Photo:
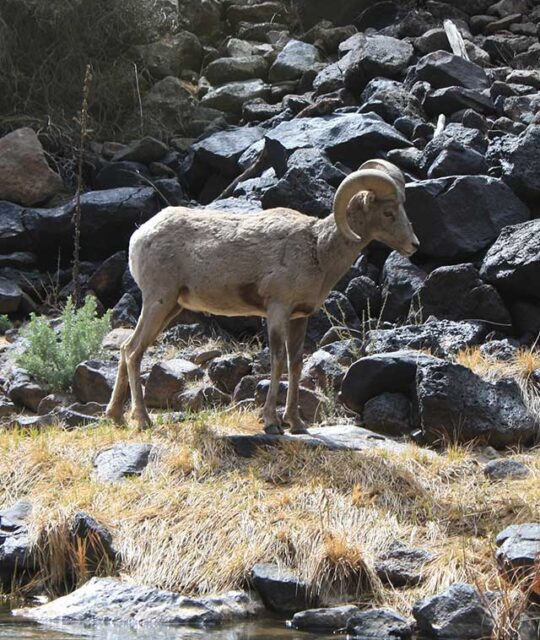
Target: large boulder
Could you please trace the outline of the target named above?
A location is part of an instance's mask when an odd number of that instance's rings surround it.
[[[268,72],[268,64],[262,56],[250,55],[246,56],[225,58],[219,58],[211,62],[206,68],[204,73],[206,77],[212,85],[216,86],[230,82],[254,79],[266,79]]]
[[[502,165],[504,178],[521,197],[540,200],[540,159],[537,151],[540,144],[540,125],[535,125],[527,128],[518,138],[512,139],[503,154]]]
[[[263,138],[265,132],[258,127],[237,127],[226,130],[217,132],[203,139],[196,143],[192,147],[197,159],[212,168],[226,175],[233,175],[239,171],[238,161],[242,154],[252,145]]]
[[[162,78],[169,76],[180,77],[184,70],[200,71],[203,55],[203,48],[197,36],[187,31],[181,31],[174,34],[168,34],[158,41],[136,47],[138,53],[145,68],[155,77]]]
[[[408,317],[411,307],[415,302],[415,297],[426,277],[426,273],[407,258],[393,250],[389,255],[384,264],[381,280],[382,288],[382,319],[390,321],[394,321]]]
[[[538,285],[540,281],[540,218],[524,223],[506,227],[488,251],[484,259],[481,270],[482,277],[504,293],[514,296],[529,296],[540,300],[540,289]]]
[[[413,613],[420,631],[426,633],[430,637],[442,640],[453,640],[457,637],[461,640],[479,640],[491,637],[494,626],[494,621],[486,605],[486,599],[473,586],[461,583],[456,583],[440,594],[420,600],[413,606]]]
[[[16,130],[0,138],[0,200],[8,200],[26,206],[31,206],[43,202],[56,194],[63,189],[63,182],[60,176],[48,166],[43,149],[36,134],[32,129],[25,127]]]
[[[395,129],[389,125],[379,116],[373,113],[363,114],[348,113],[310,118],[298,118],[283,122],[266,134],[266,142],[269,158],[277,173],[281,175],[286,171],[288,158],[298,149],[315,147],[326,154],[333,163],[341,162],[355,169],[363,162],[385,151],[392,149],[409,147],[411,143]]]
[[[307,215],[322,218],[328,216],[332,211],[335,194],[335,188],[322,179],[312,177],[301,168],[291,167],[277,183],[271,186],[264,192],[261,202],[264,209],[269,209],[279,207],[285,207],[292,208]]]
[[[387,78],[395,78],[400,76],[406,69],[414,53],[413,47],[409,42],[384,35],[375,35],[368,37],[358,49],[352,51],[344,76],[345,86],[353,92],[360,93],[371,79],[380,76]]]
[[[165,408],[169,408],[174,405],[176,395],[183,392],[188,382],[200,379],[204,374],[202,369],[190,361],[180,358],[173,359],[157,363],[152,367],[145,386],[145,401],[148,407]]]
[[[480,320],[486,322],[510,327],[512,323],[510,315],[495,288],[481,280],[477,271],[471,263],[440,267],[432,271],[417,292],[418,298],[418,304],[425,316],[435,316],[439,319],[458,320]]]
[[[481,344],[487,333],[485,325],[480,322],[458,322],[446,320],[430,321],[420,325],[405,325],[390,329],[377,329],[366,332],[365,351],[368,355],[375,354],[381,354],[402,349],[409,349],[428,350],[438,357],[445,357],[452,355],[465,348]]]
[[[270,86],[259,79],[254,80],[240,81],[227,83],[212,89],[202,98],[201,105],[214,109],[237,115],[241,115],[244,103],[260,98],[266,99],[270,94]]]
[[[384,393],[374,397],[367,401],[363,410],[363,424],[368,430],[387,435],[400,437],[409,433],[412,429],[411,418],[411,405],[408,397],[401,393]]]
[[[464,443],[476,440],[480,440],[494,447],[513,446],[531,441],[539,433],[540,423],[526,406],[518,383],[512,379],[501,379],[495,382],[490,382],[481,378],[466,367],[454,363],[440,362],[424,364],[417,370],[417,398],[420,423],[424,437],[429,443],[447,439]]]
[[[290,40],[278,55],[269,72],[269,78],[271,82],[278,82],[299,79],[303,73],[312,69],[320,60],[320,55],[318,49],[314,45],[296,40]]]
[[[127,583],[115,578],[100,578],[94,577],[72,593],[37,607],[15,610],[15,615],[45,623],[76,622],[92,625],[102,624],[143,625],[192,625],[203,626],[244,619],[258,612],[260,608],[243,592],[230,592],[219,596],[192,598],[175,593],[154,588]]]
[[[291,570],[272,563],[259,563],[253,566],[251,573],[251,581],[266,607],[272,611],[279,613],[293,613],[304,610],[316,602],[307,585]]]
[[[455,55],[446,51],[436,51],[421,58],[412,72],[416,80],[427,81],[435,89],[458,86],[473,90],[481,90],[489,88],[490,84],[488,77],[484,69],[460,56]]]
[[[411,183],[407,184],[407,212],[420,242],[420,252],[424,255],[439,259],[454,259],[464,256],[470,256],[486,248],[494,241],[505,226],[524,222],[529,219],[530,213],[527,207],[502,180],[485,176],[468,176],[455,178],[442,178]]]
[[[339,396],[342,403],[349,409],[359,414],[369,400],[389,392],[395,394],[400,393],[410,397],[414,397],[414,387],[416,380],[417,368],[426,364],[440,362],[440,360],[421,352],[409,350],[398,351],[369,356],[361,358],[349,368],[344,378]]]
[[[116,365],[100,361],[89,360],[81,363],[75,369],[72,386],[74,394],[80,402],[96,402],[102,404],[106,404],[111,397],[116,377]]]

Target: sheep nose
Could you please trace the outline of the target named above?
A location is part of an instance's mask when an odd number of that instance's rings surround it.
[[[419,249],[420,245],[419,241],[416,239],[411,242],[413,243],[411,243],[414,250],[415,251],[417,251]]]

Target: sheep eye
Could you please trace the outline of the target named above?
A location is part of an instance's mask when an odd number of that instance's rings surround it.
[[[387,210],[383,212],[383,215],[388,218],[393,218],[394,216],[394,212],[391,210]]]

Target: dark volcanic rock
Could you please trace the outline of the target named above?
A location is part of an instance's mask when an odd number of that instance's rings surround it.
[[[31,248],[31,239],[23,222],[23,212],[26,210],[21,206],[10,202],[0,201],[0,251],[5,252],[24,250]]]
[[[377,433],[381,433],[391,436],[401,436],[405,435],[411,431],[412,427],[410,414],[411,410],[410,401],[406,395],[399,393],[383,393],[367,401],[363,410],[363,423],[366,428]]]
[[[409,314],[412,302],[415,307],[415,297],[426,277],[426,273],[407,258],[393,250],[388,257],[384,265],[381,279],[382,289],[382,319],[390,321],[406,318]]]
[[[358,276],[350,280],[345,291],[345,293],[360,320],[377,317],[381,308],[381,293],[379,288],[368,276]]]
[[[540,425],[525,405],[519,385],[512,379],[501,379],[494,383],[482,379],[467,368],[457,364],[445,362],[425,364],[418,368],[417,377],[417,393],[419,417],[424,438],[431,443],[446,438],[459,442],[469,442],[473,440],[480,440],[494,447],[512,446],[530,441],[538,432]]]
[[[422,103],[425,110],[428,115],[435,116],[439,114],[451,115],[459,111],[467,109],[472,109],[481,113],[491,114],[496,112],[496,106],[492,99],[479,91],[457,86],[446,87],[429,92],[424,99]]]
[[[348,620],[359,611],[358,607],[351,605],[344,606],[318,609],[310,609],[295,613],[290,622],[290,626],[296,629],[304,630],[335,631],[342,629],[346,626]]]
[[[212,61],[205,69],[204,74],[211,84],[215,85],[219,85],[230,82],[246,80],[259,78],[264,80],[268,72],[268,65],[266,61],[262,56],[252,55],[239,57],[221,58]]]
[[[424,549],[409,548],[398,541],[396,541],[390,546],[389,550],[380,556],[375,564],[375,569],[378,576],[383,582],[391,585],[396,588],[417,585],[422,581],[423,575],[423,568],[427,562],[433,559],[433,555]]]
[[[511,326],[511,318],[498,293],[492,286],[484,283],[480,278],[478,272],[471,263],[436,268],[428,277],[418,291],[419,304],[425,316],[433,315],[439,319],[460,320],[476,320]]]
[[[104,525],[100,523],[87,513],[83,512],[77,512],[73,518],[70,528],[70,535],[73,546],[78,549],[83,550],[85,565],[90,575],[94,575],[103,565],[106,562],[114,566],[116,559],[117,551],[113,546],[112,535]]]
[[[441,639],[479,640],[491,636],[494,625],[492,617],[486,607],[484,600],[472,585],[459,583],[453,585],[441,594],[418,601],[413,608],[413,614],[416,620],[420,631],[427,633],[434,638]]]
[[[171,592],[124,582],[117,578],[100,578],[94,577],[79,588],[68,595],[37,607],[17,610],[16,615],[36,620],[43,623],[76,622],[92,625],[102,624],[139,625],[183,625],[206,626],[243,619],[259,612],[260,608],[243,592],[229,592],[220,596],[197,598],[191,598]]]
[[[540,552],[540,523],[524,523],[526,524],[511,525],[498,534],[496,541],[498,547],[496,555],[501,572],[508,578],[521,581],[522,587],[524,578],[534,576],[535,570]]]
[[[12,402],[18,405],[24,407],[36,413],[41,400],[49,394],[44,385],[42,385],[33,380],[29,374],[24,369],[14,369],[8,388],[8,395]]]
[[[353,640],[407,640],[412,636],[413,630],[413,626],[411,622],[399,615],[389,610],[383,609],[374,609],[362,612],[349,619],[347,626],[347,637]]]
[[[283,568],[271,563],[258,563],[252,568],[251,579],[254,586],[267,608],[277,613],[291,613],[304,610],[314,603],[314,599],[309,593],[308,585],[290,570]]]
[[[358,93],[364,89],[369,80],[378,76],[389,78],[399,77],[405,71],[414,51],[412,45],[404,40],[400,40],[389,36],[377,35],[369,37],[357,50],[353,50],[344,77],[346,87],[353,92]]]
[[[278,175],[282,175],[286,170],[288,157],[295,151],[304,148],[316,148],[327,154],[332,162],[341,162],[355,169],[362,163],[390,149],[410,147],[411,143],[396,130],[375,114],[346,113],[312,118],[297,118],[280,124],[266,134],[266,141],[269,158]]]
[[[486,464],[483,470],[484,475],[489,479],[495,481],[521,479],[529,477],[531,474],[531,470],[525,465],[516,460],[515,460],[505,458],[493,460]]]
[[[238,127],[215,133],[205,138],[193,145],[193,149],[197,159],[216,170],[226,175],[233,175],[239,171],[238,161],[241,155],[252,145],[263,138],[264,131],[258,127]]]
[[[148,377],[145,387],[145,401],[148,407],[165,408],[170,408],[174,403],[174,397],[185,389],[186,384],[190,381],[199,379],[204,375],[202,369],[188,360],[179,358],[157,363],[153,366]]]
[[[0,314],[8,314],[17,311],[21,303],[23,293],[16,282],[0,277]]]
[[[417,64],[413,72],[415,79],[429,82],[434,89],[459,86],[474,90],[481,90],[489,88],[489,80],[483,68],[461,57],[445,51],[436,51],[423,57]]]
[[[126,251],[120,251],[111,256],[101,264],[88,281],[88,288],[94,291],[100,300],[104,305],[109,306],[118,300],[123,278],[127,265],[127,255]]]
[[[103,450],[96,454],[93,462],[96,475],[101,481],[111,483],[117,482],[127,477],[141,475],[148,464],[150,456],[154,450],[154,446],[146,443],[142,444],[129,442],[130,443],[119,443],[110,448]]]
[[[80,363],[77,367],[75,371],[72,385],[74,394],[80,402],[96,402],[102,404],[106,404],[110,398],[116,377],[116,367],[114,364],[91,360]]]
[[[278,82],[299,79],[303,73],[313,68],[320,59],[320,55],[318,49],[313,45],[296,40],[290,40],[278,55],[269,72],[269,78],[271,82]]]
[[[528,220],[530,212],[523,202],[519,200],[503,181],[485,176],[473,176],[454,178],[442,178],[407,184],[407,212],[420,242],[420,253],[431,257],[452,259],[462,256],[474,254],[486,248],[493,242],[504,227],[511,224],[517,224]]]
[[[486,254],[481,270],[481,276],[500,290],[514,296],[529,296],[540,299],[540,218],[524,223],[506,227]]]
[[[277,183],[266,190],[261,201],[263,208],[268,209],[282,207],[292,208],[307,215],[322,218],[328,216],[332,211],[335,192],[335,188],[331,186],[321,178],[311,178],[303,169],[294,167],[287,171]]]
[[[236,386],[243,377],[251,373],[252,363],[251,359],[245,356],[239,355],[224,355],[213,360],[209,366],[208,370],[208,374],[212,382],[222,391],[228,394],[232,394]]]
[[[0,587],[8,594],[13,586],[13,580],[16,576],[18,582],[27,578],[34,571],[34,562],[31,551],[31,545],[28,530],[27,522],[32,511],[32,505],[25,501],[20,501],[10,507],[0,511]]]
[[[521,197],[533,200],[540,200],[540,161],[538,151],[540,144],[540,125],[531,126],[512,143],[504,154],[502,165],[504,178],[516,192]]]
[[[345,373],[344,369],[329,352],[320,349],[314,352],[305,362],[302,374],[302,383],[308,386],[317,386],[322,389],[331,390],[338,389]]]
[[[481,344],[487,333],[486,327],[481,322],[459,322],[444,320],[430,321],[422,325],[406,325],[390,329],[371,330],[367,333],[366,338],[365,350],[367,354],[381,354],[402,349],[420,349],[429,350],[438,357],[445,357],[456,353],[464,348]]]
[[[343,381],[340,396],[341,402],[350,410],[360,413],[367,401],[385,393],[400,393],[410,397],[414,388],[418,366],[441,361],[433,357],[417,351],[405,350],[391,353],[386,353],[364,357],[355,362],[348,370]]]

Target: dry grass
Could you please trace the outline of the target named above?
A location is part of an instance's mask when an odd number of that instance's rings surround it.
[[[105,423],[95,428],[68,432],[52,427],[36,432],[0,431],[0,505],[9,505],[23,496],[35,504],[31,533],[42,550],[40,561],[50,590],[57,589],[68,545],[67,526],[74,512],[84,509],[110,528],[122,557],[121,573],[136,581],[189,593],[206,593],[244,586],[251,566],[258,561],[275,561],[293,568],[330,601],[348,599],[387,605],[409,614],[411,603],[421,596],[434,593],[456,581],[475,581],[482,589],[499,586],[493,558],[493,536],[507,524],[538,520],[540,516],[540,452],[532,451],[516,456],[531,467],[533,474],[527,479],[493,485],[486,481],[473,451],[453,448],[444,455],[429,456],[414,445],[398,455],[374,451],[362,453],[316,450],[297,443],[267,451],[250,460],[237,458],[219,436],[224,433],[260,430],[259,418],[252,412],[202,413],[194,420],[174,425],[163,419],[151,434],[119,429]],[[119,441],[152,441],[160,452],[141,477],[109,486],[92,479],[92,459],[95,452]],[[434,551],[436,558],[427,568],[424,584],[410,589],[396,590],[383,586],[373,571],[374,559],[396,539]]]

